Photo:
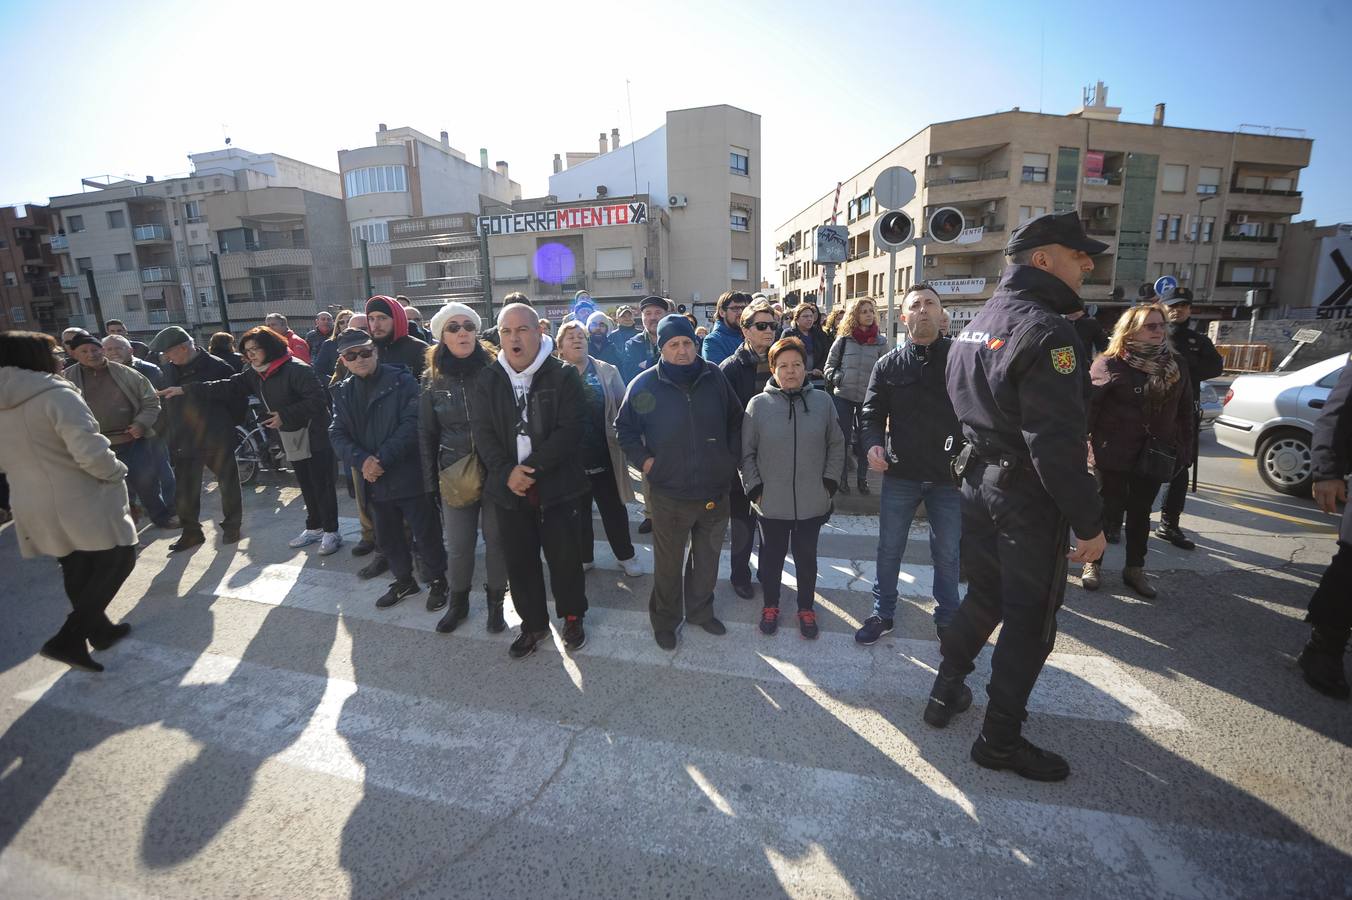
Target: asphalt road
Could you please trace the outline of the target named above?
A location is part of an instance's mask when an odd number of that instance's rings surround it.
[[[688,628],[673,655],[653,644],[645,615],[650,577],[625,578],[603,545],[589,579],[588,645],[570,656],[556,646],[516,663],[505,654],[511,635],[487,635],[480,588],[462,630],[439,636],[421,595],[383,612],[372,604],[385,585],[355,579],[360,560],[286,548],[301,523],[300,497],[284,477],[270,479],[247,494],[245,542],[222,549],[212,528],[205,548],[170,557],[164,532],[144,531],[138,567],[109,612],[134,624],[133,636],[100,656],[105,674],[74,673],[33,655],[65,615],[54,561],[19,559],[11,525],[0,531],[4,628],[0,630],[0,897],[928,897],[1352,897],[1352,708],[1307,690],[1293,664],[1304,637],[1303,606],[1333,547],[1334,519],[1262,488],[1250,464],[1210,446],[1184,524],[1200,545],[1190,554],[1152,538],[1148,565],[1161,596],[1148,604],[1120,588],[1121,547],[1110,548],[1103,590],[1086,594],[1072,576],[1056,650],[1033,696],[1027,735],[1067,756],[1074,770],[1066,783],[1044,786],[975,767],[966,756],[980,724],[989,654],[972,679],[977,704],[942,732],[919,718],[937,660],[924,535],[908,547],[896,632],[869,649],[854,645],[851,632],[869,612],[876,519],[837,517],[823,539],[817,603],[823,634],[815,643],[797,636],[791,615],[773,639],[754,631],[760,602],[738,600],[721,580],[716,605],[730,632],[719,639]]]

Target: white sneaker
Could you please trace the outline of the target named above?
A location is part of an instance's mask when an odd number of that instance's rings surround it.
[[[582,563],[582,570],[585,572],[591,571],[594,567],[594,563],[590,562]]]
[[[336,532],[323,532],[319,554],[325,556],[333,554],[341,547],[343,542],[341,536]]]
[[[303,531],[296,537],[290,540],[288,545],[292,548],[300,548],[319,541],[322,539],[323,532],[319,529],[308,529]]]
[[[641,577],[644,573],[636,556],[625,560],[621,560],[620,564],[627,577]]]

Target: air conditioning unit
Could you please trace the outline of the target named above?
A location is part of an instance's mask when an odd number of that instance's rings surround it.
[[[943,158],[941,154],[931,154],[926,157],[926,166],[943,166]]]
[[[938,256],[930,255],[925,255],[923,258],[923,265],[927,267],[937,265],[939,260]]]
[[[668,206],[671,208],[682,208],[688,205],[688,201],[687,196],[683,194],[671,194],[668,199]]]
[[[1096,207],[1093,218],[1100,220],[1110,220],[1112,213],[1111,207],[1106,206]]]
[[[985,212],[992,215],[996,213],[998,209],[998,201],[989,201],[985,206]]]
[[[1249,220],[1248,215],[1244,214],[1236,214],[1234,221],[1237,224],[1248,224]]]

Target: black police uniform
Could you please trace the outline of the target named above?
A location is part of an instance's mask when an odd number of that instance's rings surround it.
[[[1026,744],[1019,736],[1028,698],[1054,642],[1057,612],[1065,591],[1069,527],[1083,540],[1100,535],[1102,508],[1096,484],[1087,466],[1086,415],[1078,339],[1074,327],[1063,315],[1081,308],[1080,298],[1064,281],[1033,266],[1011,265],[1005,270],[992,298],[954,341],[947,368],[947,388],[970,448],[961,453],[963,508],[962,558],[968,581],[968,594],[941,642],[943,659],[925,719],[936,725],[934,704],[959,712],[971,695],[962,682],[997,624],[1004,623],[993,654],[987,717],[971,756],[981,764],[1047,780],[1059,780],[1069,772],[1064,760]],[[1012,235],[1008,252],[1055,243],[1095,253],[1107,247],[1086,237],[1074,212],[1034,219]]]
[[[1172,344],[1185,363],[1193,387],[1194,415],[1194,448],[1198,447],[1197,437],[1200,430],[1200,388],[1203,381],[1221,375],[1224,368],[1223,359],[1209,338],[1190,328],[1188,322],[1171,325],[1170,336]],[[1179,529],[1179,522],[1184,507],[1190,479],[1189,468],[1184,468],[1169,484],[1161,509],[1161,526],[1157,534],[1184,549],[1192,549],[1194,545]],[[1163,301],[1167,307],[1192,300],[1186,289],[1181,289]]]
[[[1352,631],[1352,504],[1346,504],[1343,511],[1336,552],[1309,604],[1306,620],[1312,625],[1312,636],[1298,659],[1306,681],[1322,693],[1345,699],[1352,695],[1343,667],[1343,655]],[[1348,360],[1315,425],[1312,447],[1313,476],[1316,481],[1343,479],[1352,471],[1352,360]]]

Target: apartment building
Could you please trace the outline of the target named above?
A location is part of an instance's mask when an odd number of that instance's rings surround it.
[[[450,145],[448,132],[442,131],[438,141],[408,126],[391,129],[380,123],[373,146],[337,152],[343,197],[350,235],[352,269],[369,273],[373,293],[398,293],[396,282],[405,279],[405,274],[397,271],[391,256],[391,226],[394,222],[453,214],[477,214],[486,202],[509,204],[521,198],[520,185],[510,179],[507,162],[499,161],[490,169],[487,149],[480,149],[478,165],[468,159],[464,153]],[[362,258],[363,240],[366,257]]]
[[[57,334],[68,325],[69,311],[60,273],[60,264],[52,245],[57,230],[55,217],[47,206],[32,205],[0,207],[0,330],[34,330]]]
[[[217,254],[227,313],[234,331],[260,322],[272,310],[303,319],[330,302],[316,286],[325,284],[330,269],[343,275],[341,299],[351,294],[346,225],[338,173],[275,154],[257,154],[229,146],[222,150],[190,155],[192,173],[166,179],[86,178],[81,193],[53,197],[50,207],[61,216],[52,248],[60,254],[62,286],[72,301],[72,323],[97,328],[95,305],[84,273],[92,271],[102,317],[123,319],[131,332],[144,337],[171,323],[180,325],[203,337],[221,326],[221,305],[210,256]],[[333,248],[331,258],[310,249],[312,243]]]
[[[481,243],[475,214],[456,214],[402,219],[389,223],[392,293],[405,295],[415,307],[423,310],[427,319],[447,302],[461,302],[482,308],[484,299]]]
[[[1352,319],[1352,222],[1321,226],[1312,220],[1294,223],[1284,231],[1280,245],[1274,296],[1283,305],[1278,317],[1289,318]]]
[[[662,126],[628,145],[620,145],[618,129],[612,129],[608,145],[604,131],[598,138],[598,153],[568,153],[569,167],[562,169],[557,155],[548,193],[560,204],[606,204],[648,202],[649,233],[643,238],[646,263],[639,265],[639,235],[631,245],[631,264],[625,266],[621,246],[615,246],[613,258],[594,263],[587,257],[594,281],[580,275],[579,285],[600,297],[633,296],[641,290],[664,295],[695,308],[711,308],[718,295],[730,288],[751,291],[761,282],[760,245],[760,176],[761,160],[760,115],[726,105],[669,111]],[[528,269],[527,282],[535,274]]]
[[[1309,161],[1312,141],[1296,134],[1205,131],[1165,125],[1163,103],[1149,124],[1120,121],[1120,109],[1107,105],[1107,90],[1101,83],[1086,91],[1083,106],[1066,116],[1017,110],[930,125],[841,184],[837,224],[848,224],[850,257],[837,271],[833,301],[885,294],[888,256],[871,245],[871,229],[879,210],[871,190],[879,171],[897,165],[916,173],[918,194],[905,209],[919,224],[935,208],[956,207],[971,230],[954,244],[928,244],[920,261],[912,249],[897,254],[897,289],[910,285],[920,267],[925,280],[939,283],[955,321],[961,323],[990,296],[1004,264],[1003,251],[1010,230],[1044,212],[1078,211],[1089,233],[1109,244],[1081,291],[1084,299],[1106,307],[1130,305],[1140,285],[1171,274],[1195,293],[1194,309],[1204,317],[1229,319],[1251,299],[1271,303],[1281,236],[1301,205],[1299,178]],[[786,298],[819,297],[823,271],[811,261],[816,228],[831,221],[836,194],[827,192],[775,231],[776,267]]]

